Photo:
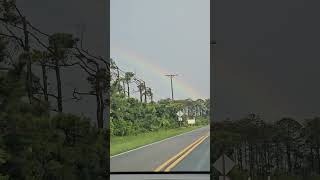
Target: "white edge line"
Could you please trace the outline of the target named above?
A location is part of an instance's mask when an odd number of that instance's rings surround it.
[[[177,136],[173,136],[159,141],[154,142],[150,144],[145,145],[131,150],[124,152],[122,152],[122,153],[111,156],[110,159],[121,155],[126,154],[130,152],[134,151],[150,146],[164,141],[180,136],[193,132],[197,130],[199,130],[207,127],[202,127],[191,131],[176,135]]]

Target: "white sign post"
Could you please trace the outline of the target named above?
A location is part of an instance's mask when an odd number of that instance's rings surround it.
[[[176,114],[179,116],[177,117],[182,117],[184,113],[182,111],[178,111]]]
[[[179,126],[181,126],[182,118],[182,117],[184,113],[181,111],[180,111],[176,113],[178,116]]]

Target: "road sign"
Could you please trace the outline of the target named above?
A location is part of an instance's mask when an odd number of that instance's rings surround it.
[[[177,115],[180,117],[182,117],[184,113],[182,111],[178,111],[180,112],[177,112]]]
[[[195,119],[188,119],[187,122],[189,125],[195,124]]]
[[[178,121],[182,121],[183,120],[182,117],[178,117]]]
[[[229,173],[235,165],[235,164],[230,158],[223,154],[224,155],[220,156],[218,160],[214,163],[214,167],[221,173],[223,174],[221,175],[225,175]],[[224,168],[223,166],[224,164]]]

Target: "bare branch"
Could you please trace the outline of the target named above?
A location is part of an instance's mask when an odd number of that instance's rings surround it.
[[[45,33],[41,31],[30,23],[31,22],[27,22],[27,23],[32,29],[41,34],[45,36],[50,37],[50,35]]]
[[[82,99],[81,96],[81,95],[85,95],[96,96],[96,94],[92,92],[78,92],[76,89],[76,87],[73,91],[73,99],[76,99],[77,101]],[[78,97],[79,95],[81,97]],[[78,96],[76,96],[77,94]]]
[[[24,17],[21,12],[15,4],[14,5],[15,9],[19,15],[20,17]]]
[[[31,36],[42,46],[48,51],[52,54],[54,55],[56,53],[46,45],[44,44],[46,43],[44,43],[34,34],[28,31]]]
[[[76,58],[80,60],[82,63],[81,65],[79,62],[80,67],[82,67],[88,74],[93,76],[94,75],[95,72],[96,74],[96,70],[93,69],[87,65],[88,64],[84,62],[84,60],[76,55]],[[92,72],[90,72],[91,70]],[[94,73],[92,73],[93,71]]]
[[[0,71],[8,71],[12,69],[8,68],[0,67]]]
[[[104,63],[108,68],[109,66],[109,65],[108,61],[107,61],[100,56],[96,56],[88,52],[90,51],[87,50],[77,48],[79,47],[74,47],[79,51],[77,52],[81,52],[83,55],[82,51],[83,52],[90,57],[100,61]]]
[[[95,63],[95,60],[88,57],[83,53],[81,51],[79,48],[76,48],[76,49],[81,56],[85,58],[88,62],[88,63],[92,63],[95,64],[96,68],[99,69],[99,65],[96,61]],[[78,57],[77,55],[76,57]]]
[[[10,33],[10,35],[8,34],[0,33],[0,35],[5,36],[9,38],[12,38],[16,40],[20,46],[24,48],[24,44],[22,39],[20,38],[6,26],[5,25],[6,30]]]
[[[55,95],[50,93],[47,93],[47,95],[54,98],[58,98],[59,97]],[[43,93],[35,92],[32,94],[39,95],[45,95]]]

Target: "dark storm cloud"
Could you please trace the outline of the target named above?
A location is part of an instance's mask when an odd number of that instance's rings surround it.
[[[37,0],[18,0],[17,3],[27,17],[35,26],[48,33],[63,32],[75,33],[80,30],[76,27],[82,24],[85,26],[85,44],[87,48],[102,56],[106,56],[107,42],[107,36],[109,32],[107,23],[109,18],[108,14],[107,1],[99,1],[77,0],[52,0],[54,1],[46,0],[39,1]]]
[[[214,4],[215,8],[214,16],[214,38],[217,42],[217,46],[214,49],[214,63],[212,69],[215,75],[213,85],[213,95],[215,98],[215,105],[214,116],[215,120],[220,120],[227,117],[236,118],[242,117],[249,112],[254,112],[259,113],[266,119],[271,121],[278,119],[284,116],[289,116],[299,118],[305,118],[318,115],[320,110],[318,106],[320,98],[320,84],[318,83],[320,75],[319,66],[320,68],[319,54],[320,26],[317,22],[320,15],[318,9],[320,2],[316,1],[289,0],[283,1],[259,1],[245,0],[241,1],[233,0],[216,0]]]

